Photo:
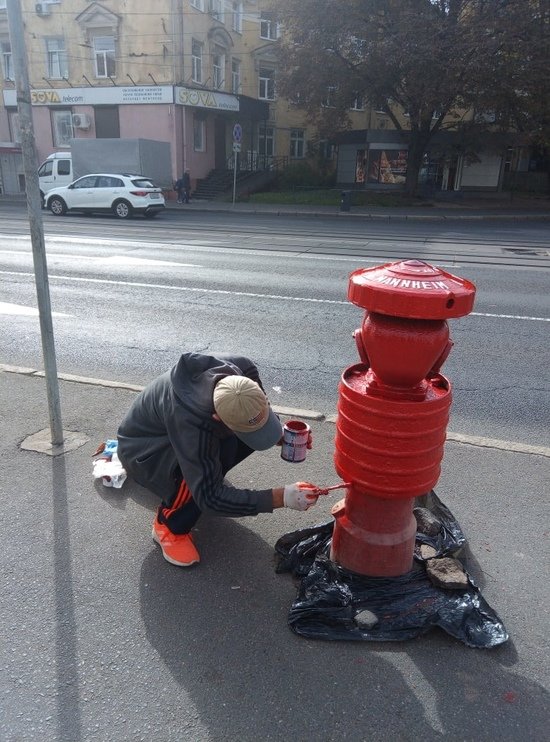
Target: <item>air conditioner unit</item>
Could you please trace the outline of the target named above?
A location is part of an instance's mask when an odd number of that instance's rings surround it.
[[[91,122],[90,117],[86,114],[72,114],[72,123],[75,128],[82,129],[86,129],[90,128]]]
[[[42,17],[50,15],[51,12],[50,5],[46,3],[36,3],[35,6],[35,11],[37,15]]]

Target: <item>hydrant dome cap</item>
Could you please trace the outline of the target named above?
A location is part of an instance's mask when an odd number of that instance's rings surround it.
[[[407,260],[354,271],[350,276],[348,290],[348,299],[353,303],[369,311],[392,316],[420,319],[444,319],[461,317],[470,313],[473,308],[476,288],[473,283],[420,260]]]

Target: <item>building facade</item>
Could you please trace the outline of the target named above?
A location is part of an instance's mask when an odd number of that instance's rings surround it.
[[[194,184],[214,170],[232,168],[236,156],[238,168],[245,170],[277,169],[308,159],[336,164],[333,146],[320,140],[300,108],[277,94],[277,57],[275,51],[281,28],[268,0],[108,0],[86,3],[81,0],[21,0],[31,93],[35,138],[40,162],[53,152],[68,150],[72,138],[142,138],[170,142],[173,181],[188,167]],[[402,188],[407,164],[407,147],[386,114],[370,106],[358,96],[349,105],[350,130],[337,139],[337,183],[356,188]],[[518,172],[531,170],[534,161],[528,150],[510,146],[500,154],[480,153],[479,163],[471,162],[456,155],[427,157],[425,175],[441,190],[476,188],[497,189]],[[13,63],[5,0],[0,0],[0,193],[20,193],[25,189],[19,134]],[[330,106],[330,87],[325,105]]]
[[[139,4],[121,0],[85,3],[80,0],[21,0],[36,144],[40,162],[53,152],[67,150],[72,138],[144,138],[170,142],[174,180],[188,167],[194,182],[216,168],[233,167],[234,150],[238,150],[238,166],[244,169],[265,167],[279,158],[285,162],[306,157],[309,136],[303,113],[277,99],[274,49],[279,33],[279,25],[258,0],[140,0]],[[24,191],[13,63],[5,0],[0,0],[0,172],[2,192]]]

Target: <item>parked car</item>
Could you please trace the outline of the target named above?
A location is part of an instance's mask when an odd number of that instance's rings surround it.
[[[147,218],[155,217],[165,206],[165,200],[162,193],[162,189],[156,186],[145,176],[133,174],[109,174],[101,173],[82,176],[67,186],[52,189],[46,195],[46,205],[54,215],[61,216],[70,211],[76,211],[89,213],[110,211],[122,219],[130,218],[136,213],[141,213]]]

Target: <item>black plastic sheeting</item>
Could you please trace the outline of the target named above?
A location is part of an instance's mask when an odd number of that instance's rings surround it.
[[[399,577],[367,577],[342,568],[329,558],[334,521],[329,522],[283,535],[276,543],[276,573],[290,572],[300,580],[297,596],[290,609],[288,620],[293,633],[312,639],[367,641],[397,641],[410,639],[426,633],[436,626],[471,647],[484,648],[495,647],[507,641],[508,635],[500,618],[484,599],[469,574],[467,589],[444,589],[433,584],[427,574],[424,561],[420,556],[420,545],[425,544],[435,548],[435,557],[456,556],[466,541],[458,523],[432,490],[427,496],[418,499],[415,505],[429,510],[439,524],[436,533],[417,532],[414,564],[411,571]]]

